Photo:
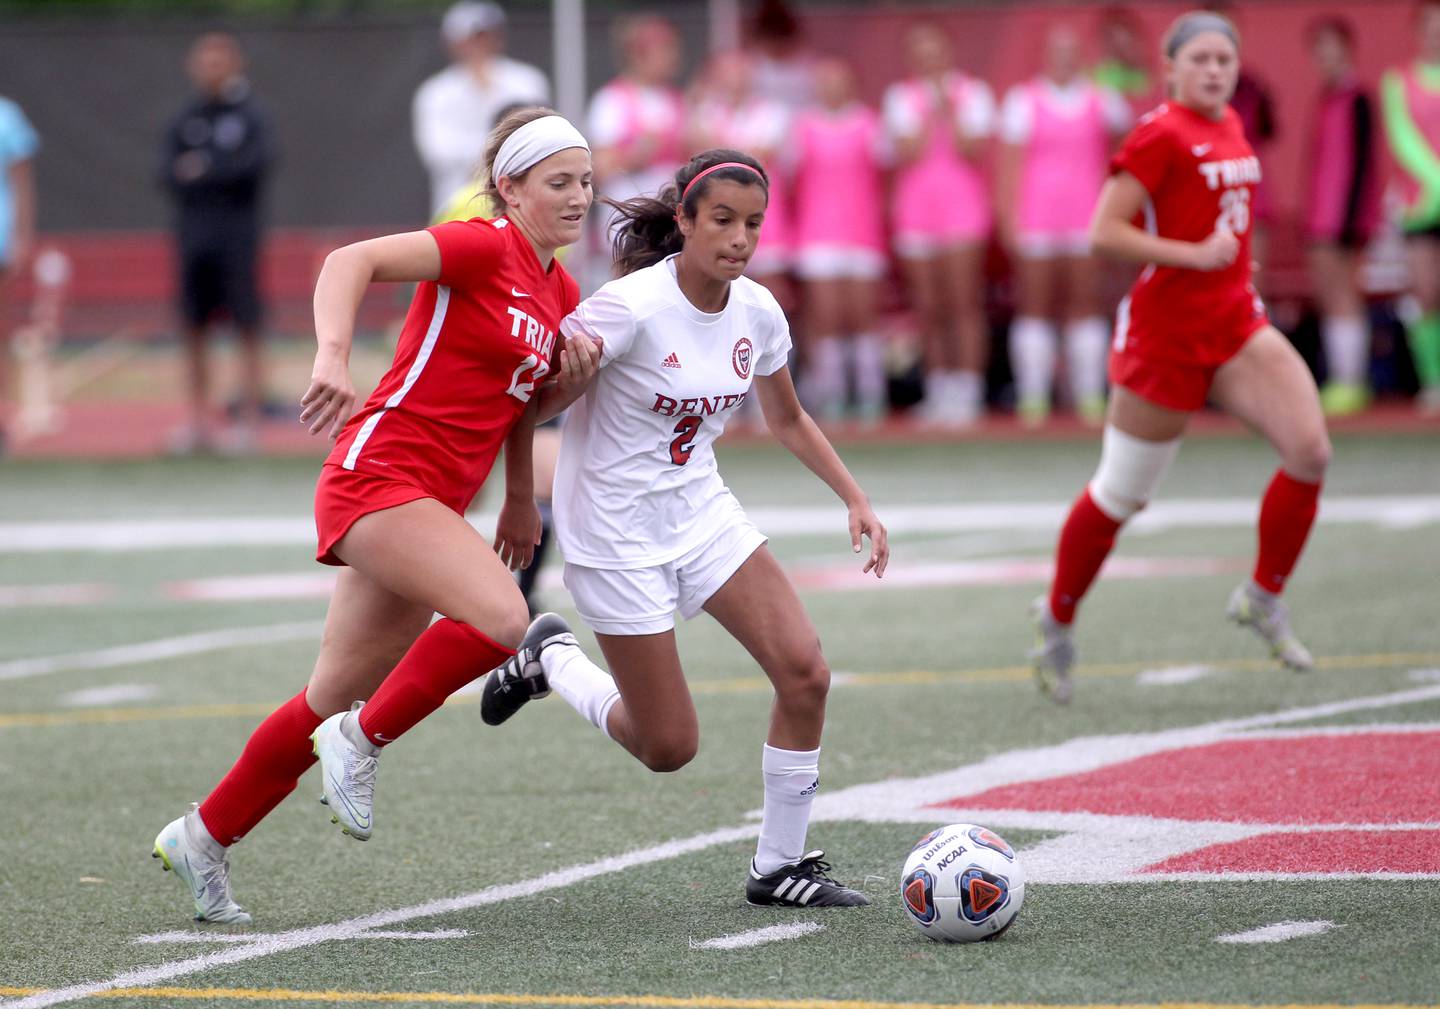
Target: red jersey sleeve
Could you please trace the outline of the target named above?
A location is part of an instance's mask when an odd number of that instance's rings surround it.
[[[499,230],[483,220],[477,219],[468,221],[453,221],[427,228],[436,241],[441,256],[441,267],[437,282],[448,287],[464,289],[475,286],[478,279],[493,272],[503,256],[506,244],[503,236]]]
[[[1161,116],[1145,117],[1126,138],[1121,148],[1112,159],[1110,169],[1112,174],[1125,170],[1136,178],[1152,196],[1159,188],[1172,164],[1176,147],[1173,133],[1165,127]]]

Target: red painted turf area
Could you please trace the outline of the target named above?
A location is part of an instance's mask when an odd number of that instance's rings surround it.
[[[1180,855],[1146,867],[1144,873],[1204,872],[1291,873],[1391,873],[1440,874],[1440,830],[1355,831],[1343,830],[1306,833],[1280,832],[1217,845]]]
[[[1428,823],[1440,819],[1440,731],[1237,740],[1159,753],[1089,772],[1001,787],[940,802],[939,807],[1017,809],[1249,823],[1300,824]]]

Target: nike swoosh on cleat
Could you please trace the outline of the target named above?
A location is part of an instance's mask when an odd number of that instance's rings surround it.
[[[344,805],[350,816],[357,826],[364,828],[368,828],[370,824],[368,816],[363,819],[359,816],[357,811],[340,788],[336,787],[335,791],[336,795]],[[335,778],[331,776],[332,785],[336,784]]]

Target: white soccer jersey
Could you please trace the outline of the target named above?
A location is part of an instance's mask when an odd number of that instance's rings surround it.
[[[564,558],[573,564],[610,569],[649,567],[672,561],[698,546],[741,512],[719,475],[712,445],[731,415],[750,393],[754,375],[771,375],[785,365],[791,342],[786,318],[767,289],[744,277],[731,283],[727,305],[719,314],[705,314],[690,303],[678,286],[673,256],[662,262],[606,284],[560,324],[566,337],[580,331],[603,341],[601,369],[592,385],[568,411],[556,473],[553,501],[556,532]]]

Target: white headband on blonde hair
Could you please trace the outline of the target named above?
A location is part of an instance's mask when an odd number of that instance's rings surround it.
[[[534,120],[516,129],[502,144],[492,164],[492,178],[496,183],[501,176],[517,176],[558,151],[574,148],[590,149],[583,135],[568,121],[559,115],[549,115]]]

